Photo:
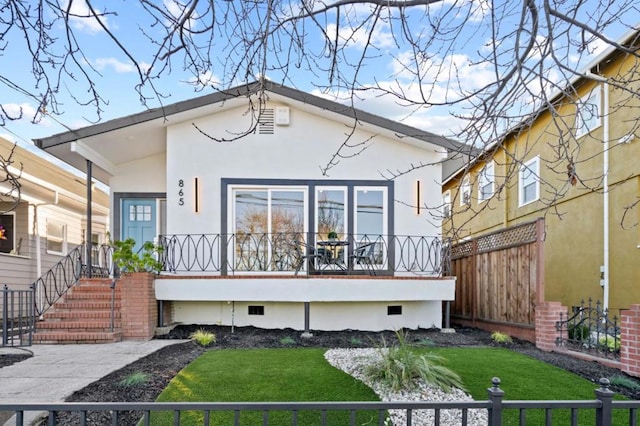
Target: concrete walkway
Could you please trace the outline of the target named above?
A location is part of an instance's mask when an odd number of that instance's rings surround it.
[[[37,402],[61,402],[72,393],[117,370],[166,346],[182,342],[178,340],[150,340],[148,341],[129,341],[107,344],[45,345],[35,345],[19,350],[15,348],[0,348],[0,354],[32,352],[33,356],[28,359],[0,369],[0,403]],[[15,420],[12,416],[8,421],[4,422],[8,416],[0,412],[0,424],[15,426]],[[40,415],[36,413],[25,413],[25,424],[28,424]]]

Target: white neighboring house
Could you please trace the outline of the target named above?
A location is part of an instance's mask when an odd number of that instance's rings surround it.
[[[14,162],[10,170],[13,174],[19,174],[22,165],[21,176],[19,180],[21,187],[21,202],[9,212],[14,203],[7,198],[0,196],[0,225],[3,230],[3,237],[0,241],[0,288],[6,284],[10,290],[25,290],[78,245],[82,243],[87,229],[86,213],[87,209],[86,185],[83,179],[29,151],[7,140],[0,138],[0,154],[6,159],[14,148],[13,158]],[[105,242],[108,225],[108,194],[95,188],[92,193],[92,239],[94,243],[101,244]],[[10,188],[5,183],[0,185],[0,194],[6,194]]]
[[[164,269],[155,282],[155,292],[166,322],[325,330],[357,329],[366,330],[442,327],[443,303],[454,299],[455,278],[446,276],[447,246],[442,244],[439,219],[420,206],[441,206],[441,163],[456,143],[445,138],[274,83],[261,81],[34,141],[37,146],[83,171],[92,163],[92,176],[110,185],[113,239],[134,238],[138,243],[154,240],[165,246]],[[430,164],[393,180],[386,180],[380,172],[403,169],[419,163]],[[343,158],[324,176],[320,170],[340,148]],[[267,104],[258,104],[256,91],[263,87]]]

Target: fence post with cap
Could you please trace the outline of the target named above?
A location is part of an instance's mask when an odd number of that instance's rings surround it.
[[[487,389],[489,402],[490,402],[491,406],[488,411],[488,426],[502,426],[502,402],[504,395],[504,391],[499,388],[501,381],[497,376],[492,379],[492,387]]]
[[[610,381],[606,378],[599,379],[600,387],[595,390],[596,398],[601,402],[601,406],[596,409],[596,426],[612,426],[612,400],[615,393],[609,389]]]

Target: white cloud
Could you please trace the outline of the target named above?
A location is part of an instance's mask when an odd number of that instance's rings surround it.
[[[345,26],[339,28],[338,33],[338,42],[341,48],[357,48],[362,49],[369,45],[381,49],[383,49],[394,46],[394,38],[387,25],[382,25],[378,24],[373,30],[367,27],[363,27],[353,28]],[[326,29],[326,33],[329,38],[334,39],[336,32],[336,24],[329,24]]]
[[[74,0],[71,4],[69,20],[72,26],[80,31],[86,32],[91,34],[95,34],[103,30],[100,21],[105,27],[109,28],[108,20],[106,16],[100,16],[101,11],[94,7],[95,14],[99,17],[94,16],[86,2],[83,0]],[[66,11],[69,5],[69,1],[67,0],[61,3],[62,9]]]
[[[211,86],[215,88],[220,86],[222,80],[210,71],[206,71],[205,73],[201,73],[196,79],[195,77],[188,80],[188,83],[192,85],[198,89],[198,90],[208,86]]]
[[[183,17],[185,10],[185,5],[175,0],[163,0],[163,4],[167,11],[172,16],[174,21],[180,21]],[[194,10],[191,16],[185,23],[185,27],[189,29],[195,29],[197,25],[199,14]],[[165,24],[171,26],[175,25],[175,22],[166,21]]]
[[[108,68],[112,68],[115,72],[120,73],[128,73],[135,72],[135,66],[129,62],[122,62],[115,58],[111,57],[105,58],[96,58],[93,64],[96,69],[100,71],[104,70]]]
[[[36,115],[37,109],[28,103],[23,103],[19,104],[15,103],[8,103],[2,105],[3,112],[7,115],[9,119],[14,120],[27,121],[31,121]]]

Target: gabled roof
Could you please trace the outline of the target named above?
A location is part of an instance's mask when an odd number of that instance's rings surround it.
[[[368,131],[444,154],[451,151],[466,151],[469,147],[450,139],[311,94],[265,80],[261,80],[225,90],[119,118],[44,138],[33,140],[37,146],[81,171],[86,172],[88,158],[93,165],[92,178],[107,183],[116,172],[117,165],[161,154],[166,151],[166,130],[168,126],[178,123],[191,121],[225,110],[247,106],[247,97],[263,92],[268,100],[285,104],[302,111],[351,126],[358,126]]]
[[[32,204],[54,204],[78,214],[84,214],[86,210],[86,201],[87,189],[83,178],[77,176],[42,157],[20,146],[15,146],[13,142],[0,138],[0,153],[4,158],[8,158],[13,148],[11,172],[16,175],[20,174],[21,199]],[[108,195],[96,187],[92,194],[93,209],[96,214],[104,215],[108,214]],[[0,186],[0,192],[5,192],[8,188],[4,190]],[[1,195],[0,201],[4,201]]]
[[[546,105],[531,113],[513,127],[505,131],[505,133],[482,149],[474,152],[467,152],[473,155],[467,158],[468,161],[464,162],[449,161],[449,166],[459,164],[459,168],[449,167],[443,168],[443,185],[461,173],[469,170],[471,166],[491,156],[495,150],[499,148],[511,137],[521,132],[530,126],[533,121],[535,121],[540,114],[548,109]],[[555,104],[563,99],[569,88],[578,86],[586,81],[593,80],[588,74],[597,74],[601,68],[619,57],[624,51],[613,45],[609,45],[602,53],[597,56],[587,65],[583,68],[582,73],[578,73],[566,82],[565,86],[561,89],[556,90],[548,96],[549,104]],[[627,32],[620,38],[619,45],[627,47],[637,47],[640,42],[640,28],[634,28]]]
[[[52,147],[142,123],[154,120],[166,118],[205,106],[223,103],[233,99],[246,97],[258,93],[263,83],[265,91],[331,112],[385,129],[395,133],[400,136],[411,137],[450,150],[463,148],[463,144],[433,133],[425,131],[345,105],[292,88],[269,81],[264,81],[245,84],[226,90],[183,101],[89,126],[43,138],[33,140],[37,147],[46,150]]]

